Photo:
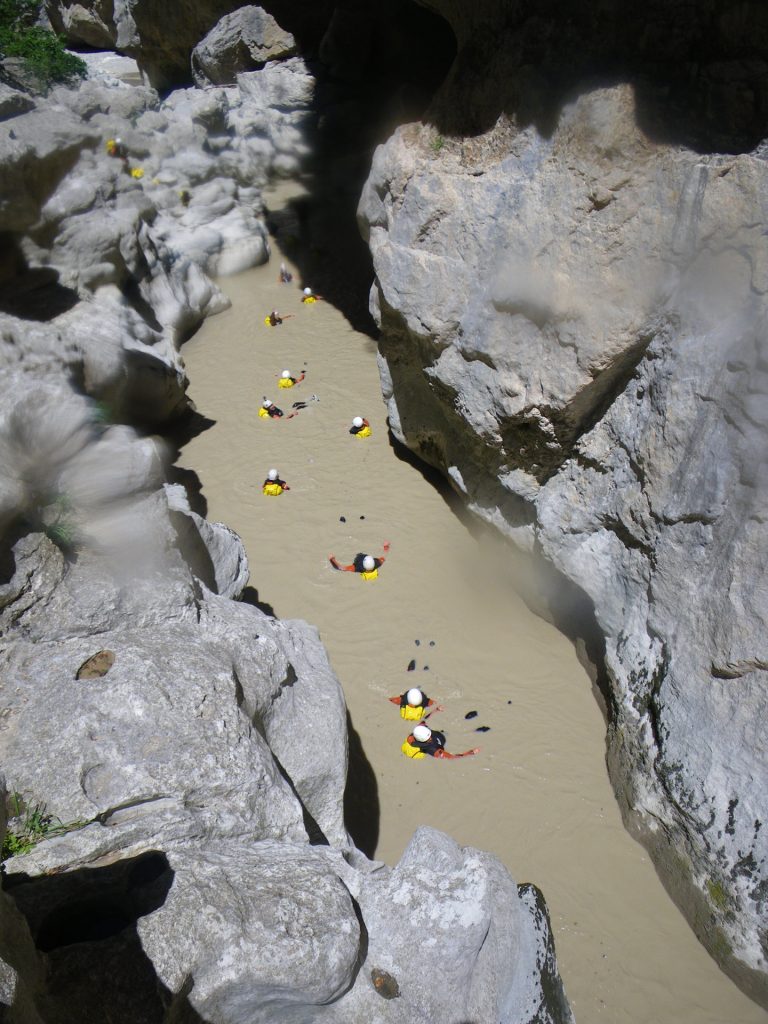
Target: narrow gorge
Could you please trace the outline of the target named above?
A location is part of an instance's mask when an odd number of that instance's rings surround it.
[[[456,1024],[557,1024],[577,1019],[757,1022],[764,1015],[706,960],[656,882],[642,850],[620,831],[595,748],[607,720],[609,776],[627,829],[647,848],[663,883],[711,955],[749,997],[766,1006],[766,754],[759,727],[765,692],[764,362],[768,16],[756,2],[601,4],[576,12],[560,2],[364,3],[98,2],[47,2],[42,16],[87,62],[85,78],[46,89],[18,56],[0,62],[0,370],[4,386],[0,425],[0,656],[3,660],[0,744],[7,821],[0,906],[0,1016],[14,1024],[74,1022],[440,1021]],[[400,757],[397,713],[385,699],[409,684],[408,660],[443,704],[449,748],[483,747],[470,762],[413,764]],[[289,423],[257,422],[258,402],[285,365],[308,373],[298,398],[317,397]],[[375,586],[329,570],[328,550],[344,560],[387,539],[394,545]],[[313,310],[277,281],[278,245],[297,277],[325,296]],[[265,508],[258,483],[271,464],[290,476],[292,491]],[[361,413],[375,426],[367,448],[346,435],[346,420]],[[591,844],[612,862],[603,912]],[[537,843],[556,907],[551,920],[538,889]],[[579,736],[597,757],[581,797]],[[294,318],[271,330],[263,318],[276,305]],[[574,644],[519,603],[511,584]],[[473,740],[470,708],[491,731]],[[564,992],[552,936],[564,945]]]

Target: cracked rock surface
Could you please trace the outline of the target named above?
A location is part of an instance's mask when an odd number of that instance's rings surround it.
[[[376,152],[358,212],[376,266],[370,306],[381,326],[380,371],[392,429],[399,440],[446,474],[473,510],[525,550],[541,557],[587,597],[600,633],[609,689],[608,763],[626,821],[652,852],[662,876],[713,955],[753,997],[768,1003],[766,947],[768,872],[768,758],[758,730],[768,697],[768,593],[765,588],[766,411],[767,407],[765,231],[768,167],[760,148],[736,154],[706,153],[651,137],[643,128],[637,87],[586,85],[564,99],[546,130],[526,116],[523,102],[506,110],[477,70],[479,54],[489,75],[502,51],[462,14],[446,5],[445,14],[466,42],[425,124],[404,125]],[[489,109],[471,106],[472,88],[496,105],[491,123],[461,133],[462,115]],[[508,93],[527,87],[520,75],[506,82]],[[493,21],[492,4],[477,11]]]

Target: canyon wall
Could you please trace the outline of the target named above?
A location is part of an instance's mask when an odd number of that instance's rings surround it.
[[[768,136],[768,17],[756,4],[598,4],[577,13],[561,4],[435,3],[425,5],[448,19],[460,48],[449,74],[422,121],[403,126],[376,152],[358,212],[377,273],[370,304],[380,327],[380,370],[393,434],[423,459],[444,472],[472,510],[557,574],[546,583],[552,604],[592,613],[600,635],[609,719],[607,761],[627,825],[650,849],[661,876],[709,950],[747,992],[767,1005],[768,761],[759,726],[768,696],[765,498],[768,383],[766,359],[768,164],[762,139]]]

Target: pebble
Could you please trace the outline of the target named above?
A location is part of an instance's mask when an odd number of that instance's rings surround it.
[[[408,672],[415,670],[416,665],[415,660],[416,659],[412,659],[409,663],[407,669]]]
[[[478,713],[476,710],[472,710],[465,715],[465,719],[468,720],[477,717]]]
[[[475,729],[476,732],[485,732],[490,731],[490,727],[486,726],[480,726]]]

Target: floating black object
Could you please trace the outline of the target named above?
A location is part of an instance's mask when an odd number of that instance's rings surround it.
[[[513,701],[509,700],[507,702],[508,705],[511,705]]]
[[[365,520],[366,517],[363,515],[359,516],[360,520]]]
[[[424,665],[423,668],[424,671],[428,671],[429,670],[429,666],[428,665]]]
[[[345,516],[340,516],[339,521],[345,524],[346,520]]]
[[[480,726],[475,729],[476,732],[485,732],[490,731],[490,727],[486,726]]]
[[[418,639],[417,638],[414,642],[416,646],[420,646],[420,640]]]
[[[432,640],[429,643],[430,648],[435,646],[435,642],[436,641]]]
[[[409,663],[407,667],[407,671],[411,671],[415,670],[416,665],[415,660],[416,659],[412,659]]]
[[[476,710],[472,710],[465,715],[465,719],[468,720],[472,719],[476,717],[477,717],[478,713]]]

